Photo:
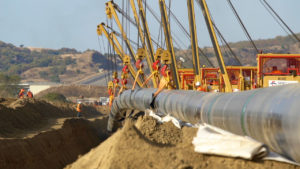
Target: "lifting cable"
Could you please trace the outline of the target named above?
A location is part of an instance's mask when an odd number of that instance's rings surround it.
[[[108,76],[107,74],[108,78],[109,82],[111,79],[110,72],[111,74],[111,58],[110,60],[111,52],[110,51],[111,47],[109,43],[109,39],[108,38],[107,49],[108,50],[107,53],[108,69]]]
[[[153,39],[155,38],[151,38],[154,43],[156,43],[157,47],[164,48],[163,44],[162,40],[163,42],[162,33],[162,26],[161,21],[158,16],[155,12],[150,6],[149,8],[149,5],[144,3],[145,5],[145,9],[149,10],[152,15],[159,24],[160,25],[159,29],[159,33],[158,37],[161,37],[156,39],[158,39],[158,40],[157,44]],[[142,0],[143,3],[145,0]]]
[[[242,66],[241,62],[238,58],[237,56],[232,49],[225,39],[221,32],[219,30],[214,21],[214,19],[209,9],[208,10],[208,11],[211,17],[211,20],[213,27],[215,30],[221,41],[222,45],[221,47],[222,47],[224,52],[228,57],[229,59],[230,55],[230,54],[229,54],[224,46],[224,44],[225,44],[227,48],[230,52],[233,57],[234,57],[239,66]]]
[[[141,39],[140,39],[141,37],[139,36],[141,36],[139,32],[138,30],[137,43],[137,49],[140,48],[140,40],[141,42],[142,43]],[[140,18],[140,12],[136,12],[138,18]],[[140,24],[140,22],[139,22],[135,24],[139,24],[136,26],[141,27]],[[139,29],[138,27],[137,29]]]
[[[125,15],[123,15],[123,13],[122,13],[122,18],[121,18],[122,20],[121,21],[122,22],[122,25],[121,25],[124,30],[124,17]],[[123,40],[122,40],[122,47],[124,49],[124,40],[125,40],[123,36],[122,37]],[[123,12],[123,9],[124,9],[124,0],[122,0],[122,12]],[[127,48],[124,50],[125,53],[127,53]],[[122,57],[123,57],[123,53],[122,53]],[[116,4],[115,4],[116,5]],[[121,11],[121,10],[120,10]],[[112,28],[113,29],[113,28]],[[124,33],[124,32],[123,33]],[[125,52],[126,51],[126,52]]]
[[[106,29],[107,28],[113,32],[116,36],[123,40],[123,37],[121,33],[116,31],[116,30],[106,25]],[[138,43],[131,39],[127,38],[128,40],[129,41],[133,44],[137,46],[138,46]],[[123,46],[122,47],[123,49]]]
[[[158,16],[153,9],[146,4],[147,5],[146,7],[154,17],[157,22],[161,25],[161,22]],[[175,33],[170,30],[170,31],[174,38],[173,39],[174,42],[177,46],[178,47],[180,46],[178,42],[176,41],[180,41],[181,45],[184,46],[186,46],[184,45],[186,44],[181,41],[177,39],[180,39]],[[165,44],[163,45],[162,43],[161,47],[164,47],[165,45]],[[143,0],[144,3],[145,0]],[[164,38],[160,39],[163,40],[163,39]],[[169,22],[170,24],[170,21]]]
[[[113,46],[108,43],[109,47],[109,54],[110,68],[110,74],[109,75],[111,81],[112,79],[112,77],[114,68],[113,59],[112,52]],[[110,21],[110,25],[112,25],[112,21],[110,19],[109,23]],[[111,34],[109,34],[109,38],[112,39]]]
[[[144,20],[145,18],[145,21],[147,21],[146,17],[147,19],[147,8],[144,9],[145,14],[144,18],[145,16]],[[145,41],[145,37],[147,36],[146,31],[146,30],[143,31],[144,35],[143,34],[144,38],[144,43]],[[147,6],[147,0],[144,1],[144,6]],[[147,45],[145,43],[143,45]],[[139,11],[138,13],[140,13]],[[149,36],[151,36],[150,34]],[[144,47],[145,46],[143,46],[143,47]],[[149,64],[149,66],[150,66],[150,65]]]
[[[247,37],[250,42],[255,50],[256,50],[257,53],[259,53],[259,51],[257,47],[251,37],[244,24],[237,12],[232,3],[231,4],[231,0],[227,0],[228,3],[231,8],[231,9],[233,12],[235,16],[243,30]]]
[[[171,13],[170,15],[171,11],[171,0],[169,0],[169,8],[166,9],[170,10],[168,12],[168,18],[169,16],[168,20],[169,18],[169,23],[168,23],[170,31],[169,29],[170,33],[171,31]],[[145,0],[145,1],[146,1],[147,0]],[[167,5],[166,6],[167,8]]]
[[[238,66],[242,66],[242,64],[238,57],[237,56],[228,43],[225,39],[224,37],[215,24],[213,20],[212,22],[213,26],[216,31],[218,35],[221,40],[222,44],[225,44],[228,49],[233,57],[234,57],[238,64]]]
[[[160,45],[158,44],[160,43],[156,43],[158,46],[163,47],[166,45],[162,43],[163,40],[162,35],[163,37],[162,30],[162,25],[160,20],[158,16],[155,12],[149,5],[145,3],[145,0],[142,0],[142,2],[144,2],[146,8],[145,9],[149,10],[152,15],[155,19],[160,25],[160,33],[161,37],[162,38],[157,38],[159,42],[159,39],[161,40]],[[185,46],[185,43],[181,41],[179,37],[173,32],[170,29],[171,34],[173,34],[174,39],[173,37],[174,45],[175,43],[177,47],[180,48],[180,46]],[[170,12],[172,16],[172,13],[169,7],[166,4],[166,8],[169,10],[169,14]],[[169,19],[169,23],[170,25],[170,21]],[[153,37],[152,39],[154,39]],[[165,41],[164,42],[165,44]]]
[[[116,7],[116,11],[118,12],[127,19],[128,19],[131,24],[133,24],[138,30],[138,26],[136,22],[128,15],[116,4],[113,5]],[[150,11],[153,16],[156,18],[154,19],[157,19],[157,15],[154,13],[151,12],[155,12],[153,11],[154,10]],[[150,35],[153,43],[158,44],[160,44],[153,40],[154,39],[152,35]],[[138,36],[137,45],[138,43],[137,48],[139,48],[140,47],[139,42],[139,38]],[[149,10],[147,3],[146,6],[147,4],[147,9]],[[131,41],[133,40],[127,39]],[[161,22],[159,21],[158,21],[159,23]],[[114,32],[116,32],[115,29]],[[122,37],[121,37],[122,39],[124,38]],[[160,47],[162,46],[160,45],[159,45]],[[144,3],[144,0],[143,1]]]
[[[185,43],[181,41],[179,37],[173,32],[172,33],[171,26],[171,0],[169,0],[169,7],[166,5],[165,4],[167,11],[168,9],[168,14],[169,20],[168,24],[170,33],[173,38],[173,41],[175,45],[176,45],[179,50],[182,50],[181,46],[182,45],[183,46],[185,46]],[[185,52],[182,53],[184,54],[186,58],[189,58]],[[181,44],[181,45],[179,43],[178,42],[182,43]]]
[[[285,32],[289,35],[289,34],[286,29],[288,29],[288,30],[291,34],[293,38],[296,38],[293,40],[297,40],[299,43],[300,41],[299,37],[291,30],[291,29],[283,20],[277,13],[270,5],[266,0],[260,0],[260,2],[271,15],[274,19]]]
[[[188,39],[190,40],[190,36],[187,30],[182,24],[172,11],[170,11],[171,16],[173,17],[177,24],[185,34]],[[201,55],[203,55],[208,64],[208,66],[213,67],[214,67],[212,63],[208,58],[208,57],[198,45],[197,44],[198,48],[198,49]],[[166,6],[167,9],[170,9],[168,8],[170,7]]]
[[[124,9],[123,5],[124,7],[123,3],[124,3],[122,0],[122,8],[123,6],[122,10],[117,4],[113,3],[114,7],[116,10],[118,12],[123,16],[130,22],[137,27],[135,20],[128,15],[126,11],[125,13],[123,9]]]
[[[106,51],[105,46],[105,44],[103,36],[101,36],[102,43],[103,49],[103,55],[105,58],[105,55],[104,51]],[[106,70],[105,76],[106,86],[108,85],[108,80],[109,82],[107,75],[108,70],[107,72]],[[107,62],[106,63],[107,65]],[[104,67],[104,66],[103,65],[103,67]]]
[[[161,27],[162,29],[161,23],[159,27],[157,40],[158,42],[162,41],[160,40],[161,34]],[[157,50],[159,47],[157,43],[157,45]]]
[[[278,21],[278,20],[266,5],[267,4],[265,4],[260,0],[260,2],[268,12],[273,18],[276,22],[288,36],[289,34],[287,30],[286,30],[284,26],[279,22],[281,21]],[[294,41],[296,40],[292,37],[292,38]]]
[[[166,7],[168,9],[169,9],[171,15],[175,20],[177,24],[181,29],[187,36],[189,39],[190,37],[188,32],[178,19],[175,15],[170,9],[167,5]]]
[[[112,75],[113,73],[116,69],[115,60],[115,51],[113,46],[111,44],[111,54],[112,68]],[[113,39],[112,34],[109,34],[111,40],[112,40],[114,46],[114,44],[114,40]],[[112,25],[110,25],[113,29],[113,23],[111,20],[110,24]]]
[[[102,50],[100,42],[99,36],[97,36],[99,48],[100,52],[99,52],[101,55],[103,51],[105,51],[103,47],[103,50]],[[105,78],[106,86],[108,85],[107,76],[106,78],[106,73],[104,73]],[[102,39],[103,41],[103,36]],[[103,56],[104,56],[104,55],[103,54]]]

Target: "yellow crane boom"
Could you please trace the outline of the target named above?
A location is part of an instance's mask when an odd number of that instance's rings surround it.
[[[140,36],[141,41],[145,52],[146,54],[146,59],[149,66],[149,69],[151,73],[153,73],[152,64],[154,60],[153,57],[154,59],[152,48],[149,48],[148,46],[149,50],[147,50],[147,48],[146,44],[145,43],[145,38],[142,30],[140,26],[140,23],[137,12],[136,11],[136,7],[134,1],[135,0],[130,0],[131,7],[133,12],[136,23],[138,28],[138,32]],[[151,78],[153,83],[153,87],[156,88],[157,86],[156,78],[154,76]],[[149,53],[150,51],[150,55],[149,57]],[[151,55],[151,59],[150,57]]]
[[[131,55],[132,59],[136,61],[135,54],[133,49],[132,46],[131,46],[126,34],[121,23],[115,10],[113,1],[110,1],[106,3],[106,13],[108,18],[110,19],[114,18],[114,19],[117,24],[117,26],[118,26],[124,40],[128,49],[129,49],[130,57]]]
[[[176,89],[180,89],[181,87],[180,85],[180,81],[178,73],[177,64],[174,49],[172,39],[169,22],[168,20],[166,8],[165,4],[165,0],[159,0],[159,5],[161,14],[162,22],[164,30],[165,37],[167,48],[171,55],[171,61],[172,61],[171,65],[171,69],[174,85]]]
[[[228,75],[225,65],[224,61],[216,35],[214,29],[211,19],[206,2],[205,0],[200,0],[200,5],[203,12],[202,12],[204,16],[207,27],[209,32],[210,38],[212,42],[217,58],[218,63],[220,68],[221,74],[223,78],[225,85],[225,92],[232,92],[232,88]]]
[[[187,4],[188,10],[189,21],[191,45],[193,60],[193,65],[194,69],[195,77],[194,83],[201,82],[201,68],[199,55],[198,44],[196,26],[195,21],[194,4],[194,0],[187,0]]]
[[[109,41],[110,45],[112,45],[114,49],[122,61],[124,62],[126,58],[126,56],[128,57],[124,52],[124,51],[114,33],[109,34],[105,28],[105,24],[103,23],[102,23],[97,26],[97,32],[100,37],[103,33]],[[136,72],[134,68],[133,68],[131,64],[128,64],[128,69],[133,78],[137,77],[136,76]],[[141,79],[137,79],[137,83],[139,87],[140,85],[141,87],[142,83],[140,80]]]

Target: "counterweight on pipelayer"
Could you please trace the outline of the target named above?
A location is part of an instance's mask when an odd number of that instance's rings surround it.
[[[300,162],[300,153],[299,149],[300,143],[300,106],[299,102],[300,98],[300,84],[292,84],[281,86],[257,89],[248,91],[232,93],[212,93],[192,91],[176,90],[163,90],[154,100],[152,94],[158,89],[138,89],[133,91],[129,90],[125,91],[114,101],[109,118],[108,127],[108,131],[112,130],[119,114],[127,110],[137,110],[144,111],[148,108],[160,113],[169,114],[180,120],[194,124],[201,123],[207,123],[239,135],[246,135],[264,143],[270,147],[274,151],[297,162]],[[151,108],[150,103],[154,103]]]

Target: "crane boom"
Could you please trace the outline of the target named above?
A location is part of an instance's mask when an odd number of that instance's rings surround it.
[[[228,75],[225,65],[224,61],[216,35],[214,29],[211,19],[206,2],[205,0],[199,0],[203,15],[205,19],[206,24],[209,32],[210,38],[212,42],[216,55],[218,63],[220,68],[221,74],[223,78],[225,85],[225,92],[232,92],[232,88]]]
[[[136,11],[136,7],[134,1],[135,0],[130,0],[131,7],[133,12],[136,23],[138,28],[138,32],[140,36],[141,41],[146,54],[146,59],[149,66],[149,69],[151,73],[153,73],[152,64],[154,60],[153,57],[154,59],[152,48],[150,49],[148,44],[148,46],[149,50],[147,50],[147,47],[145,43],[145,38],[142,30],[140,26],[140,23],[137,12]],[[156,78],[154,77],[152,77],[153,87],[156,88],[157,86]],[[150,57],[149,57],[149,52],[150,52],[151,59]]]
[[[106,13],[109,19],[112,19],[114,16],[115,21],[117,24],[119,28],[126,45],[129,50],[130,55],[132,59],[136,61],[134,50],[132,48],[125,32],[123,29],[123,27],[121,23],[115,10],[113,1],[110,1],[106,3]]]
[[[194,0],[187,0],[188,13],[189,19],[190,35],[191,45],[193,60],[193,64],[195,75],[195,83],[198,82],[200,82],[201,74],[201,68],[199,55],[198,44],[196,28],[195,20],[194,5]]]
[[[154,56],[154,50],[151,37],[150,33],[146,19],[146,17],[144,9],[142,4],[142,0],[137,0],[139,9],[140,18],[142,22],[144,31],[147,44],[151,57],[153,63],[155,61]]]
[[[97,32],[99,36],[103,34],[104,34],[109,41],[110,45],[112,45],[114,49],[122,61],[124,61],[125,57],[125,55],[124,51],[115,35],[114,35],[113,31],[110,35],[105,28],[105,24],[104,23],[100,23],[97,28]],[[128,69],[132,77],[135,78],[136,76],[136,72],[134,68],[133,68],[131,64],[128,64]],[[140,80],[141,79],[137,79],[137,83],[139,87],[140,85],[141,87],[142,83]]]
[[[170,30],[169,22],[168,20],[166,8],[165,4],[165,0],[159,0],[159,5],[161,14],[161,18],[164,30],[165,37],[167,48],[171,55],[171,59],[172,61],[171,65],[171,69],[173,80],[175,84],[174,84],[176,89],[180,89],[181,88],[180,84],[180,80],[179,78],[177,66],[175,54],[173,46],[172,38]]]

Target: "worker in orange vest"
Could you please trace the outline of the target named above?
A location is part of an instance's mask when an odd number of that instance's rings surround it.
[[[77,111],[77,117],[80,117],[81,116],[82,108],[82,104],[80,101],[77,105],[76,109]]]
[[[273,66],[272,68],[272,72],[270,73],[277,74],[281,74],[282,72],[281,71],[277,69],[277,66]]]
[[[33,94],[29,89],[27,92],[27,97],[29,98],[33,98]]]
[[[196,90],[199,91],[206,92],[206,88],[200,84],[202,83],[200,82],[196,82],[195,87],[196,85]]]
[[[25,90],[22,88],[19,93],[18,96],[20,98],[24,98],[24,94]]]

